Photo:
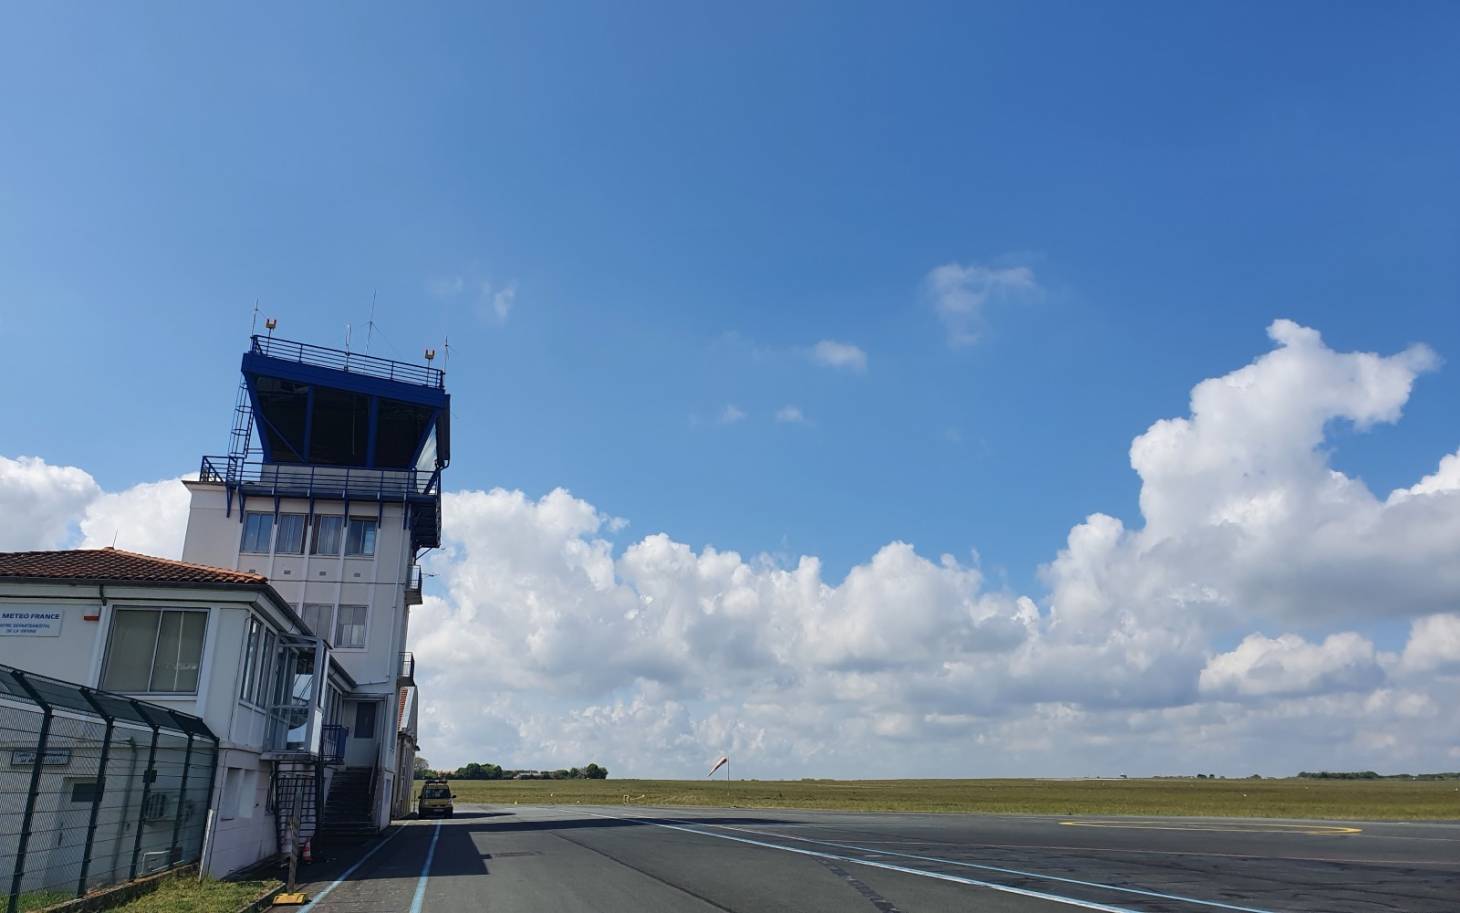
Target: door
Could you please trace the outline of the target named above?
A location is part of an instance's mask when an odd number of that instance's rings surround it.
[[[345,702],[345,719],[350,730],[346,745],[345,762],[347,767],[372,767],[376,765],[379,754],[379,744],[381,717],[381,701],[359,701],[353,703]]]

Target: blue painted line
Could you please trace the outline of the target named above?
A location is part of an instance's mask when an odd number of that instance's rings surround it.
[[[410,908],[410,913],[421,913],[422,909],[427,882],[442,824],[438,822],[435,827],[425,860],[415,890]]]
[[[1052,881],[1125,893],[1243,913],[1272,913],[1272,911],[1165,893],[1144,889],[1113,885],[996,866],[895,851],[868,848],[850,844],[773,833],[726,825],[707,824],[707,826],[849,850],[883,856],[890,856]]]
[[[330,893],[344,882],[369,859],[402,831],[404,827],[399,827],[353,864],[337,879],[317,895],[306,905],[300,909],[299,913],[308,913]]]

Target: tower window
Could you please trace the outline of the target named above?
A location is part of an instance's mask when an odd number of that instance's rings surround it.
[[[256,553],[265,554],[269,553],[273,528],[273,516],[268,513],[250,513],[245,514],[243,526],[243,537],[240,551],[247,553]]]
[[[340,605],[337,612],[335,638],[332,646],[338,649],[363,649],[366,645],[366,625],[367,607],[362,605]]]
[[[341,541],[345,518],[340,516],[319,515],[315,517],[314,530],[311,553],[319,555],[340,555]]]
[[[330,625],[333,608],[330,604],[305,604],[303,608],[302,619],[311,631],[316,635],[328,641],[331,635]]]
[[[278,529],[275,544],[275,552],[281,554],[302,554],[304,545],[306,516],[302,514],[281,514],[278,521]]]
[[[345,554],[349,556],[373,556],[375,552],[376,532],[376,521],[372,519],[351,518],[348,522],[345,544]]]

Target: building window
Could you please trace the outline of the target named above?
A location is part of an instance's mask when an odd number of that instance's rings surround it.
[[[89,805],[93,802],[97,794],[97,782],[90,779],[85,780],[70,778],[66,778],[65,782],[69,785],[70,803],[83,803]]]
[[[337,609],[335,635],[333,646],[338,649],[357,649],[364,648],[366,643],[366,623],[367,607],[358,605],[342,605]]]
[[[272,515],[268,513],[255,513],[251,512],[245,514],[243,526],[243,538],[241,546],[241,552],[268,554],[270,549],[273,521]]]
[[[353,737],[360,739],[371,739],[375,738],[377,708],[376,702],[361,702],[356,705],[356,716]]]
[[[348,526],[345,543],[345,555],[350,556],[373,556],[375,552],[376,532],[376,521],[372,519],[350,518]]]
[[[304,622],[314,635],[330,641],[331,629],[330,625],[333,606],[326,604],[305,604],[302,616]]]
[[[248,623],[248,633],[245,648],[244,666],[240,694],[241,699],[251,701],[255,699],[258,686],[258,663],[263,630],[262,622],[251,616]]]
[[[311,553],[321,555],[339,555],[341,542],[344,525],[344,517],[321,515],[315,517]]]
[[[307,517],[302,514],[281,514],[278,520],[278,528],[275,544],[275,553],[280,554],[302,554],[304,549],[305,529]]]
[[[101,685],[104,689],[128,692],[188,693],[196,692],[207,618],[206,611],[117,609],[113,617]]]

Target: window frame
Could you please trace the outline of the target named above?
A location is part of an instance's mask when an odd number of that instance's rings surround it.
[[[272,553],[274,534],[274,518],[272,513],[248,511],[244,513],[242,521],[242,532],[239,550],[241,554],[252,554],[267,555]],[[262,548],[249,548],[251,521],[259,519],[261,517],[267,524],[267,540]]]
[[[334,608],[331,648],[337,651],[363,651],[368,649],[369,619],[369,606],[360,604],[337,604]],[[361,620],[356,624],[349,625],[349,627],[360,627],[359,645],[345,643],[341,635],[341,625],[343,617],[343,612],[347,609],[358,609],[361,613]]]
[[[309,532],[310,525],[308,513],[281,512],[275,525],[274,546],[274,555],[302,555],[306,553],[307,541],[310,537]],[[297,549],[286,549],[282,547],[283,535],[286,520],[292,521],[297,519],[299,524],[299,539]]]
[[[342,544],[343,552],[346,557],[362,558],[375,558],[378,541],[379,525],[375,518],[359,517],[347,517],[344,527],[344,532]],[[355,528],[368,529],[369,551],[351,551],[351,542]],[[362,532],[360,548],[364,549],[364,540],[367,536]]]
[[[259,681],[259,662],[265,625],[257,616],[249,613],[243,653],[243,666],[239,699],[249,703],[255,703]]]
[[[381,715],[378,701],[361,701],[356,703],[356,710],[355,719],[351,727],[351,737],[358,739],[377,739],[380,723],[379,719]],[[360,714],[365,708],[369,708],[371,715],[371,731],[365,735],[360,735],[361,725]]]
[[[180,607],[130,606],[114,608],[109,620],[101,667],[98,677],[98,688],[131,695],[155,695],[173,697],[198,694],[200,684],[204,678],[203,660],[207,653],[207,641],[212,613],[209,607]],[[163,620],[170,612],[181,615],[192,614],[201,615],[203,625],[198,647],[196,679],[190,690],[153,690],[152,685],[157,672],[157,652],[161,643]],[[118,616],[123,613],[150,613],[158,616],[148,668],[147,688],[143,690],[126,689],[113,686],[107,679],[112,670],[113,652]]]
[[[333,649],[333,641],[334,627],[337,606],[332,603],[305,603],[301,605],[299,614],[301,619],[314,635],[324,640]],[[311,625],[308,618],[308,610],[312,607],[326,609],[324,630],[320,630]]]
[[[309,554],[330,557],[339,557],[343,550],[347,518],[342,515],[328,514],[316,514],[312,526],[309,548]],[[339,524],[335,537],[333,551],[320,551],[321,528],[326,521],[333,521]]]

